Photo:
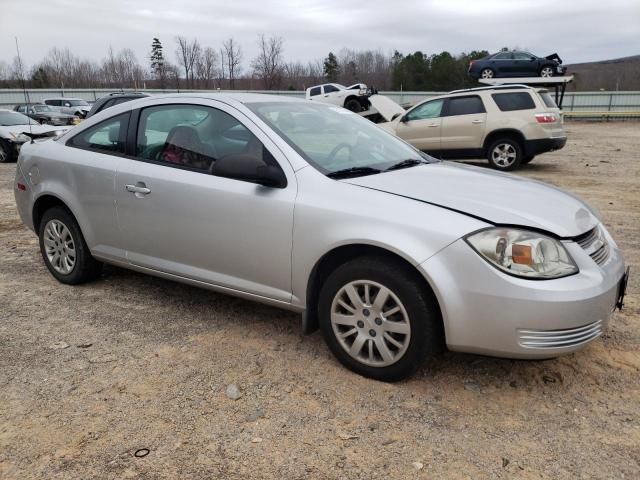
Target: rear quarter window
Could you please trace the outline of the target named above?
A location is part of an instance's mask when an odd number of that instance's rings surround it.
[[[512,111],[533,109],[535,108],[535,104],[531,96],[528,92],[509,92],[507,93],[495,93],[491,95],[496,104],[501,111]]]
[[[546,92],[539,92],[539,95],[547,108],[558,108],[555,102],[551,96]]]

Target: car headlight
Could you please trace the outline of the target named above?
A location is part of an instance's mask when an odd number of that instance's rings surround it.
[[[465,239],[484,259],[500,270],[512,275],[526,278],[539,279],[549,279],[558,278],[574,274],[579,271],[575,263],[561,242],[553,238],[536,232],[518,229],[497,227],[484,230],[469,235]]]
[[[25,143],[30,141],[31,139],[30,137],[22,133],[14,134],[16,133],[10,133],[14,142],[17,143]]]

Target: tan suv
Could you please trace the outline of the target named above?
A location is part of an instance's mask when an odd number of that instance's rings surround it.
[[[398,115],[391,121],[380,126],[433,156],[450,159],[487,158],[492,167],[504,171],[516,169],[522,164],[528,163],[538,154],[564,147],[566,140],[559,109],[547,91],[543,89],[536,89],[522,85],[487,87],[453,91],[445,95],[431,98]]]

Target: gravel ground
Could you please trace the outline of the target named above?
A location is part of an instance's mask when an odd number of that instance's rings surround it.
[[[526,478],[640,478],[640,308],[638,292],[640,273],[640,123],[568,123],[569,140],[566,149],[539,157],[517,174],[553,183],[579,195],[602,212],[606,224],[622,248],[633,273],[625,311],[614,315],[609,332],[579,353],[548,361],[516,361],[447,353],[430,362],[408,381],[390,385],[368,380],[346,371],[331,357],[319,334],[302,336],[297,315],[237,299],[107,266],[101,280],[78,288],[58,284],[42,265],[35,236],[19,223],[12,192],[15,164],[0,164],[0,478],[66,479],[177,478]],[[237,385],[241,397],[233,401],[226,393],[229,384]]]

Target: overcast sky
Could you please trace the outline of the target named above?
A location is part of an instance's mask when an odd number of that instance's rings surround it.
[[[175,36],[197,37],[202,45],[219,48],[223,40],[233,36],[243,49],[245,69],[256,53],[256,40],[259,33],[282,36],[285,40],[285,59],[306,61],[326,56],[329,51],[337,52],[342,48],[396,50],[406,54],[418,50],[430,54],[445,50],[454,53],[476,49],[497,50],[504,46],[525,48],[536,54],[546,55],[557,51],[567,64],[640,54],[640,0],[355,0],[103,0],[0,0],[0,60],[11,61],[15,53],[14,37],[18,36],[24,63],[32,65],[41,59],[52,46],[68,47],[76,54],[98,61],[104,57],[110,44],[116,50],[126,47],[132,48],[142,65],[146,65],[152,38],[158,36],[165,47],[165,56],[175,63]]]

